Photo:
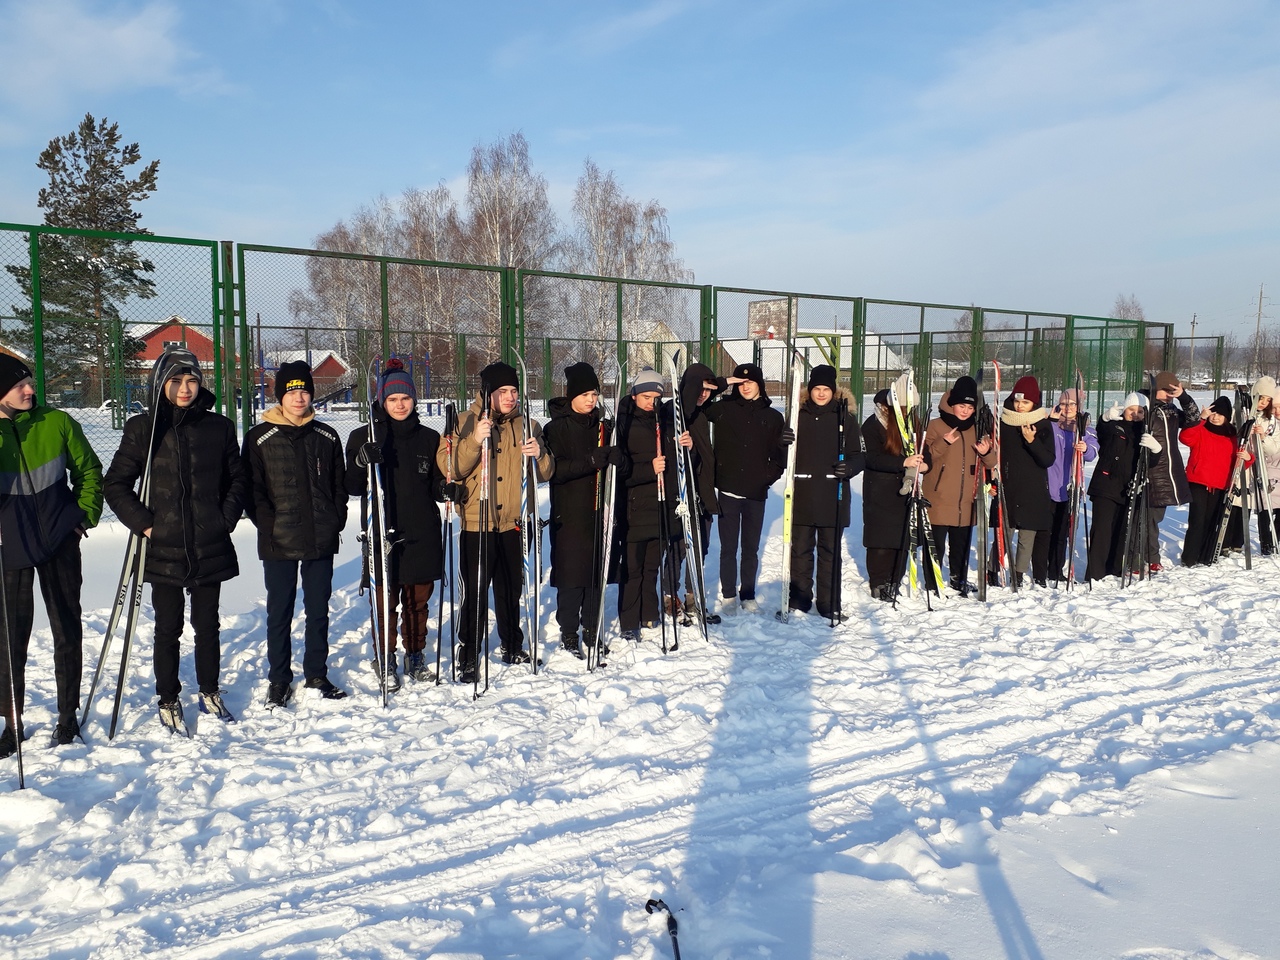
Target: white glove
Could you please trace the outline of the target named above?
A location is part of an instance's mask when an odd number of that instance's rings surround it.
[[[1103,419],[1109,421],[1117,421],[1122,419],[1123,413],[1119,403],[1113,401],[1109,408],[1104,414]]]
[[[1152,454],[1160,454],[1163,448],[1151,433],[1144,433],[1138,443]]]

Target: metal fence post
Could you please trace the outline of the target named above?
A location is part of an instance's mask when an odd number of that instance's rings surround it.
[[[234,401],[235,393],[234,361],[235,353],[235,288],[233,241],[220,241],[221,269],[220,285],[222,293],[220,313],[214,315],[214,362],[217,373],[215,385],[217,409],[225,415],[230,415],[229,408]]]
[[[29,235],[29,255],[31,275],[32,317],[32,335],[35,370],[36,402],[42,405],[45,403],[45,365],[43,343],[43,305],[40,284],[40,271],[39,232],[33,228]]]

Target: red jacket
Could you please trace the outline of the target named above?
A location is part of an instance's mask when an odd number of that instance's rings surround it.
[[[1189,483],[1199,484],[1213,490],[1225,490],[1230,482],[1236,448],[1235,434],[1224,435],[1207,430],[1207,420],[1203,420],[1182,431],[1179,436],[1180,442],[1189,447],[1191,452],[1186,468],[1186,475]],[[1245,463],[1252,463],[1253,458],[1251,453]]]

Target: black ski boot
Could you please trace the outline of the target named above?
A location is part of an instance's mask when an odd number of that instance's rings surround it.
[[[80,726],[75,713],[60,715],[53,734],[52,746],[64,746],[73,743],[76,738],[80,736]]]
[[[583,659],[584,655],[577,634],[566,634],[561,635],[561,648],[570,653],[579,659]]]

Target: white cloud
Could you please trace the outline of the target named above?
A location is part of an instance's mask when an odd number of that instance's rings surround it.
[[[202,66],[176,36],[180,17],[175,5],[160,0],[130,9],[78,0],[12,0],[0,4],[0,19],[6,26],[0,37],[0,63],[5,64],[0,83],[0,102],[7,102],[10,111],[34,115],[59,107],[74,99],[152,87],[203,88],[220,84],[216,72]]]

